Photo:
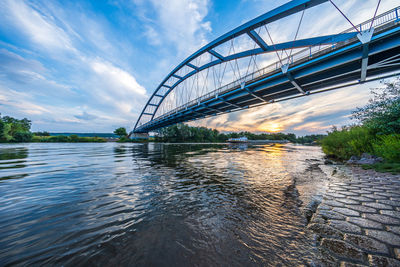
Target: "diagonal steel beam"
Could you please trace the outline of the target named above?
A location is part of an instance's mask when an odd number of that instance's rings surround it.
[[[222,112],[220,113],[224,112],[224,111],[214,108],[212,108],[208,106],[205,104],[201,104],[201,106],[207,109],[217,112]]]
[[[243,107],[234,103],[228,101],[221,97],[217,97],[217,99],[225,103],[238,108],[243,108]]]
[[[281,67],[282,73],[286,75],[289,80],[296,89],[303,94],[307,94],[306,93],[302,88],[297,82],[288,70],[289,66],[290,65],[286,64]]]
[[[171,76],[176,78],[180,80],[183,80],[183,77],[180,76],[175,74],[172,74]]]
[[[207,51],[209,52],[209,53],[219,59],[223,61],[224,61],[225,57],[220,54],[214,50],[211,49]]]
[[[187,63],[186,65],[196,70],[198,70],[198,67],[190,63]]]
[[[261,48],[265,51],[266,51],[270,48],[269,47],[267,44],[259,34],[253,30],[252,30],[247,33],[252,40]]]
[[[249,94],[258,99],[264,102],[268,102],[265,99],[257,95],[253,92],[247,87],[246,88],[245,83],[242,83],[241,86],[242,89],[246,90]]]

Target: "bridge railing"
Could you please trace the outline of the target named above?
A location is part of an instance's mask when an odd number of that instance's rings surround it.
[[[261,78],[270,75],[274,72],[279,71],[283,63],[289,63],[295,65],[331,51],[345,45],[355,40],[346,40],[327,47],[326,45],[323,46],[319,44],[317,45],[311,46],[298,52],[293,54],[290,58],[286,57],[281,60],[267,66],[243,77],[233,82],[229,83],[210,92],[187,103],[159,116],[152,120],[140,126],[139,128],[163,119],[173,114],[198,104],[205,100],[233,90],[241,86],[241,84]],[[355,26],[355,27],[361,31],[367,30],[371,27],[371,23],[373,19],[372,27],[377,28],[394,21],[399,22],[400,20],[400,6],[379,15],[372,19],[366,21]],[[354,31],[354,28],[350,28],[340,33],[346,33]]]

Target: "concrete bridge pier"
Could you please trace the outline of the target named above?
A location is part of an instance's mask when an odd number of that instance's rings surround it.
[[[130,139],[149,139],[149,134],[147,133],[134,133],[134,132],[130,134]]]

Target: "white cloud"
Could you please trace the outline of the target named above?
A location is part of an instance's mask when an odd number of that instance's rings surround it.
[[[207,41],[206,34],[211,32],[211,21],[203,21],[208,13],[209,4],[209,0],[173,0],[167,1],[151,0],[152,8],[152,13],[156,12],[157,17],[152,19],[144,18],[148,24],[154,24],[154,27],[149,25],[145,26],[145,34],[151,44],[156,45],[160,45],[167,42],[175,46],[180,54],[186,56],[208,42]],[[140,6],[140,8],[145,8],[145,2],[141,1],[135,1],[136,4]]]
[[[54,18],[41,14],[23,1],[17,1],[9,0],[7,2],[9,11],[12,16],[12,22],[18,26],[19,30],[25,33],[32,41],[46,49],[68,50],[75,51],[75,50],[69,37],[65,31],[59,27],[56,26],[54,22]]]
[[[102,61],[97,59],[90,62],[91,66],[95,73],[97,73],[101,79],[109,85],[114,94],[121,95],[128,95],[131,93],[142,95],[146,95],[146,90],[142,86],[138,84],[135,78],[127,72],[119,68],[114,66],[110,62]]]
[[[312,133],[313,132],[323,132],[328,129],[334,124],[338,122],[350,123],[348,114],[340,116],[340,112],[353,110],[358,106],[363,106],[369,98],[369,90],[364,86],[357,86],[311,96],[263,106],[231,114],[227,119],[228,114],[201,120],[191,125],[197,125],[210,127],[225,131],[268,131],[272,132],[283,131],[296,131]],[[367,85],[372,87],[372,84]]]
[[[23,93],[6,88],[0,87],[0,106],[3,106],[2,110],[7,110],[6,108],[16,109],[20,112],[29,115],[41,115],[49,112],[49,110],[39,105],[35,104],[31,102],[31,97],[29,94]]]

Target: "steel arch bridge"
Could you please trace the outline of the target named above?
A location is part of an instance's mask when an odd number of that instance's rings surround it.
[[[371,12],[371,19],[355,26],[352,22],[332,0],[293,0],[250,21],[225,34],[198,50],[182,62],[165,77],[148,100],[136,123],[132,133],[146,133],[181,122],[186,122],[276,102],[309,95],[397,75],[400,68],[400,6],[377,16],[380,0],[377,0],[376,9]],[[298,36],[307,10],[325,3],[332,7],[339,16],[351,25],[350,29],[328,35],[310,36],[300,39]],[[287,28],[296,29],[290,40],[282,40],[283,34],[270,34],[274,30],[280,32]],[[281,23],[284,19],[297,27],[286,27]],[[307,33],[314,32],[307,29]]]

